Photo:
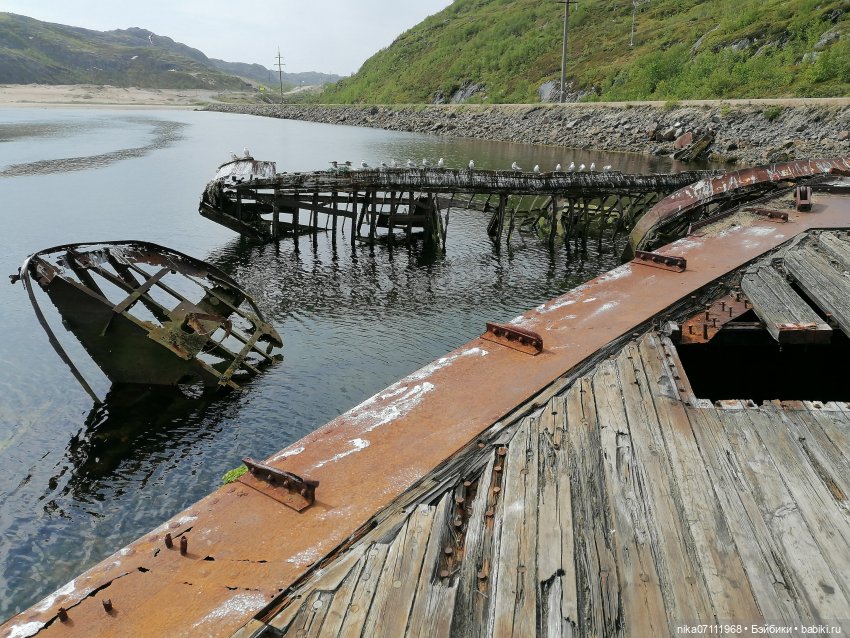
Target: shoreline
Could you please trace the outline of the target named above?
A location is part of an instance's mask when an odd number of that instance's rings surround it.
[[[850,100],[843,97],[811,100],[717,101],[690,103],[601,103],[466,105],[251,105],[209,104],[203,110],[401,131],[507,142],[548,145],[599,151],[668,155],[705,135],[714,137],[701,159],[733,166],[773,163],[799,159],[839,156],[850,153]]]

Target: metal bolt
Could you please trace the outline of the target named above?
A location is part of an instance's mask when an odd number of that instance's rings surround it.
[[[188,541],[187,537],[183,536],[182,536],[180,540],[180,554],[184,556],[187,554],[188,546]]]
[[[708,340],[708,324],[703,324],[703,338],[706,340]]]
[[[721,310],[725,310],[726,302],[724,301],[722,301],[720,302]]]
[[[450,546],[446,546],[444,549],[444,553],[446,556],[450,556],[453,554],[453,550]]]
[[[165,534],[164,543],[166,547],[166,548],[171,549],[173,546],[173,542],[172,537],[170,533]]]
[[[487,575],[483,570],[477,573],[477,576],[479,580],[486,580],[488,576]]]
[[[440,578],[448,578],[450,574],[450,572],[449,571],[444,569],[440,571]]]
[[[488,509],[485,513],[485,517],[489,518],[494,516],[494,510],[492,509]]]
[[[58,617],[60,621],[64,623],[68,621],[68,615],[66,610],[64,607],[60,607],[57,612]]]
[[[502,470],[502,466],[500,465],[495,465],[493,469],[494,472],[501,472]]]
[[[502,487],[496,486],[493,488],[493,493],[496,494],[500,493]]]
[[[111,599],[104,599],[103,598],[102,603],[104,610],[108,613],[109,613],[113,610]]]

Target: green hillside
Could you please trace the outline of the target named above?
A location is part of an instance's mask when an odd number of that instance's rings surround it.
[[[567,80],[570,92],[584,100],[656,100],[850,95],[850,1],[840,0],[638,0],[634,46],[630,46],[633,4],[631,0],[581,0],[571,7],[570,36]],[[321,98],[325,102],[397,103],[447,101],[465,88],[471,102],[540,102],[540,86],[560,79],[563,4],[545,0],[455,0],[452,5],[398,37],[392,45],[369,58],[357,73],[325,91]]]
[[[139,28],[102,32],[43,22],[15,14],[0,13],[0,83],[19,84],[37,83],[50,84],[73,84],[84,83],[175,89],[199,88],[240,90],[250,88],[244,81],[220,70],[200,51]]]

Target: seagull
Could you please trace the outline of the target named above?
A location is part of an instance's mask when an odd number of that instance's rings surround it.
[[[580,171],[585,171],[586,166],[584,165],[586,164],[581,164],[578,169]]]
[[[592,162],[590,166],[590,170],[591,172],[595,171],[596,165],[595,167],[595,163]]]
[[[392,159],[391,162],[391,167],[393,168],[397,168],[398,166],[398,162],[394,159]]]
[[[444,166],[444,158],[440,157],[442,158],[439,158],[437,165],[439,168],[443,168]]]
[[[474,160],[470,160],[468,166],[468,167],[470,170],[474,170],[475,166]]]
[[[360,167],[363,169],[369,168],[369,166],[365,160],[361,160]]]
[[[603,171],[605,172],[609,172],[612,170],[612,166],[610,165],[606,165],[603,167]]]
[[[535,165],[533,168],[533,172],[537,174],[541,173],[540,172],[540,168],[539,165]]]
[[[334,160],[332,161],[330,161],[330,163],[334,169],[338,168],[338,162]]]
[[[516,161],[514,161],[511,166],[511,169],[515,171],[522,171],[522,168],[518,165]]]
[[[236,161],[239,159],[236,153],[232,152],[230,153],[231,157],[231,161]]]
[[[431,165],[430,161],[426,158],[423,158],[422,163],[423,166],[426,167],[426,168],[431,166]]]
[[[560,172],[562,171],[562,167],[560,163],[558,163],[555,168],[555,172]]]
[[[413,161],[409,159],[408,159],[406,163],[406,165],[408,168],[412,168],[416,166],[415,165]]]
[[[381,161],[380,163],[380,167],[383,169],[389,168],[386,162],[385,161]]]
[[[576,167],[574,162],[571,162],[568,168],[568,169],[570,172],[574,171]]]
[[[251,154],[248,148],[246,146],[243,150],[243,154],[245,158],[250,158],[251,156]]]

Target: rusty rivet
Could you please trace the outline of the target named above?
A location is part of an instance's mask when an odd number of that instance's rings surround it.
[[[440,578],[448,578],[450,574],[450,572],[449,571],[444,569],[440,571]]]
[[[483,441],[480,441],[478,442],[478,446],[481,450],[482,449],[487,446],[485,444]]]
[[[448,556],[450,556],[453,554],[453,550],[450,546],[446,546],[444,549],[444,554]]]
[[[502,487],[496,486],[494,487],[493,488],[493,493],[496,494],[500,493]]]
[[[487,577],[487,573],[482,570],[477,573],[477,576],[479,580],[486,580],[488,576]]]
[[[68,615],[66,610],[64,607],[60,607],[57,612],[58,617],[60,621],[64,623],[68,621]]]
[[[187,554],[188,546],[188,541],[187,537],[183,536],[182,536],[180,540],[180,554],[185,556]]]
[[[488,509],[485,513],[485,517],[493,517],[494,515],[494,510],[492,509]]]
[[[506,456],[508,451],[506,447],[499,447],[497,451],[498,456]]]
[[[465,499],[461,496],[456,496],[455,499],[455,503],[460,506],[465,502]]]
[[[172,537],[170,533],[167,533],[164,538],[164,543],[166,547],[166,548],[171,549],[173,546],[173,541]]]
[[[104,610],[108,613],[109,613],[113,610],[111,599],[104,599],[103,598],[102,603]]]
[[[495,465],[493,469],[494,472],[501,472],[502,470],[502,466],[500,465]]]

